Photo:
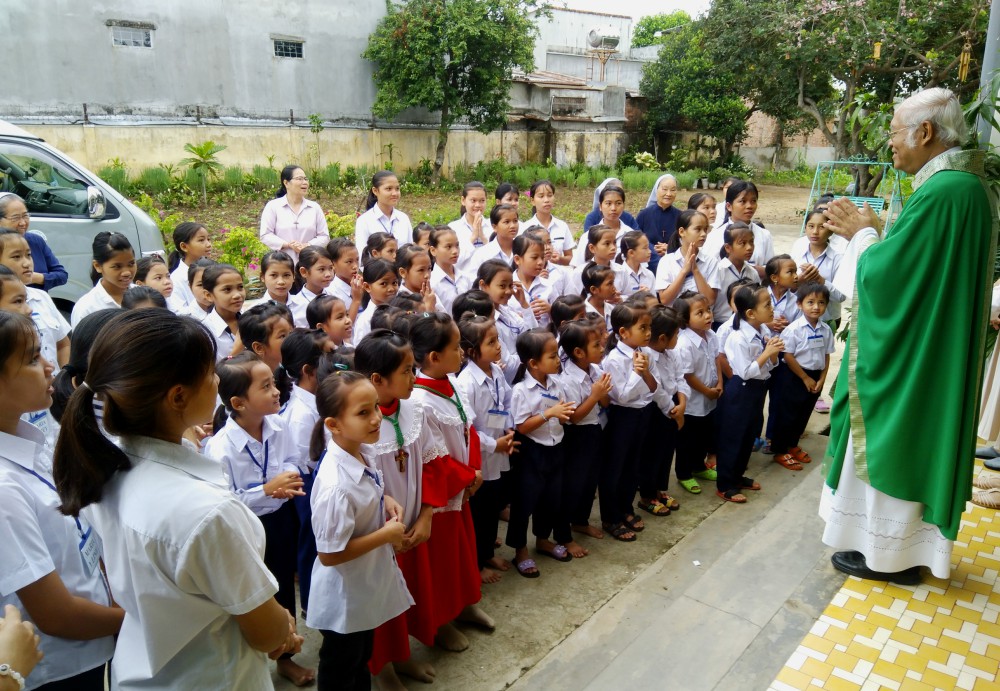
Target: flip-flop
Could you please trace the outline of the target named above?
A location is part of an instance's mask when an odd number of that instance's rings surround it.
[[[687,491],[693,494],[700,494],[702,490],[700,486],[694,478],[690,478],[685,480],[679,480],[679,484]]]
[[[757,491],[761,490],[761,485],[751,478],[745,476],[741,478],[740,486],[742,489]]]
[[[789,453],[777,454],[774,457],[774,462],[789,470],[796,471],[801,471],[803,468],[802,464]]]
[[[641,525],[637,525],[639,521],[643,520],[639,517],[634,514],[630,520],[627,516],[623,521],[624,525],[632,531],[636,533],[642,532],[646,527],[644,523]]]
[[[601,525],[605,533],[610,535],[616,540],[624,542],[632,542],[636,541],[637,537],[634,531],[631,530],[621,523],[613,526],[607,523],[605,523]],[[632,533],[632,537],[624,537],[628,533]]]
[[[520,575],[526,578],[531,578],[531,579],[540,577],[541,573],[537,569],[537,565],[531,558],[517,562],[512,560],[511,563]],[[525,569],[529,569],[531,568],[536,569],[534,572],[526,572]]]
[[[654,516],[669,516],[671,511],[669,507],[657,499],[647,502],[640,500],[637,504],[638,508],[647,512]]]
[[[680,503],[674,498],[670,495],[665,492],[659,492],[659,501],[672,511],[678,511],[681,507]]]
[[[811,463],[813,459],[812,459],[810,455],[800,447],[794,447],[787,452],[794,457],[798,462],[805,464]]]
[[[742,493],[737,490],[732,490],[722,491],[715,491],[718,497],[728,502],[741,504],[747,502],[747,498]]]
[[[568,562],[573,560],[573,556],[569,554],[568,550],[562,545],[557,545],[551,550],[543,550],[539,549],[537,550],[538,554],[546,556],[560,562]]]

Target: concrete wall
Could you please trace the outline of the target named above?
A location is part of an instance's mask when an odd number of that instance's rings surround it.
[[[293,162],[308,168],[314,167],[317,136],[304,128],[275,127],[167,126],[133,126],[33,125],[25,128],[62,150],[85,166],[96,171],[114,157],[123,160],[133,174],[161,163],[176,163],[187,155],[183,148],[185,143],[212,140],[228,147],[218,157],[226,165],[240,165],[247,169],[255,165],[267,165],[267,155],[274,155],[276,167]],[[494,132],[488,135],[469,130],[452,130],[447,147],[444,166],[446,175],[455,164],[470,164],[503,156],[512,163],[543,162],[550,155],[560,166],[580,162],[595,166],[613,164],[622,149],[624,136],[620,131],[581,131],[572,123],[555,123],[552,133],[519,131]],[[318,135],[320,164],[363,165],[382,166],[388,159],[387,144],[392,144],[394,166],[398,171],[417,167],[422,159],[433,159],[437,138],[436,129],[377,129],[336,127],[326,129]]]
[[[632,20],[629,16],[588,12],[584,11],[553,8],[551,19],[540,17],[535,20],[540,32],[535,47],[535,57],[536,69],[559,72],[548,65],[546,53],[548,48],[563,47],[582,52],[588,49],[587,37],[591,30],[600,27],[610,27],[620,36],[618,50],[627,55],[631,44],[632,28]]]

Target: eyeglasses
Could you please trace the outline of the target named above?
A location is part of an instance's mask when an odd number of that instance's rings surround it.
[[[296,176],[291,178],[291,180],[302,182],[308,182],[308,178],[304,176]]]
[[[909,130],[919,126],[919,123],[903,126],[894,130],[889,130],[888,137],[891,141],[898,133]]]
[[[8,216],[4,218],[15,223],[19,223],[23,221],[28,221],[30,218],[30,214],[26,212],[21,214]]]

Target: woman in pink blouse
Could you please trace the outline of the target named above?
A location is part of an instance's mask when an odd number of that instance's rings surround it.
[[[288,165],[280,173],[281,185],[276,194],[276,198],[268,202],[263,209],[260,224],[260,240],[270,248],[287,252],[297,263],[299,251],[308,245],[325,246],[330,239],[328,229],[323,211],[317,203],[305,198],[309,188],[308,178],[300,167],[293,165]]]

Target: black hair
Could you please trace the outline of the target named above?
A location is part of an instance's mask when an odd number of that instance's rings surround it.
[[[203,229],[205,226],[200,223],[189,221],[178,224],[173,232],[172,239],[175,249],[171,251],[167,262],[168,268],[172,271],[177,268],[181,261],[186,260],[186,253],[179,247],[183,243],[190,243],[199,230]]]
[[[329,319],[332,313],[333,307],[336,302],[344,303],[340,298],[326,294],[322,294],[313,299],[307,306],[306,311],[306,321],[310,329],[317,329],[319,324],[324,323]]]
[[[276,320],[284,318],[294,329],[294,321],[290,310],[284,305],[268,301],[252,307],[248,310],[242,312],[238,320],[238,327],[240,339],[245,349],[253,351],[253,343],[266,343],[273,332]]]
[[[0,298],[3,294],[3,284],[8,282],[23,286],[24,285],[21,280],[20,277],[4,265],[0,264]]]
[[[392,305],[390,300],[390,303],[384,304],[377,307],[372,314],[370,325],[372,330],[377,329],[391,329],[390,324],[394,315],[405,311],[397,306]]]
[[[495,327],[495,322],[492,318],[480,316],[472,312],[465,312],[458,321],[462,349],[467,359],[471,361],[478,356],[485,335],[491,326]]]
[[[53,474],[62,503],[60,509],[64,514],[77,516],[82,508],[100,500],[104,487],[116,473],[131,469],[131,460],[102,430],[97,421],[94,408],[95,397],[99,396],[104,405],[103,426],[109,434],[117,436],[133,435],[154,436],[160,419],[160,406],[172,386],[201,387],[214,366],[216,354],[215,340],[205,326],[188,317],[180,317],[166,310],[119,311],[99,332],[90,351],[89,366],[86,376],[69,398],[62,416],[60,432],[54,455]]]
[[[485,194],[486,188],[482,182],[476,181],[468,181],[463,187],[461,195],[463,200],[466,198],[469,192],[475,189],[483,190]],[[466,215],[466,209],[463,202],[460,206],[460,217]]]
[[[723,233],[723,245],[720,249],[720,258],[727,258],[726,244],[732,246],[738,237],[749,234],[751,241],[754,239],[753,232],[750,226],[744,222],[740,221],[734,221],[725,226]]]
[[[723,221],[728,221],[732,215],[728,205],[733,204],[742,193],[749,191],[759,198],[759,193],[757,188],[752,182],[738,179],[726,190],[726,211]]]
[[[513,213],[516,220],[518,217],[518,208],[510,204],[502,203],[494,206],[491,210],[489,216],[490,222],[495,231],[497,225],[502,219],[504,214],[509,213]]]
[[[658,301],[658,296],[647,290],[640,290],[633,293],[622,302],[639,307],[647,307],[646,303],[650,300]]]
[[[656,305],[649,309],[649,313],[651,317],[651,340],[658,339],[661,335],[666,336],[668,340],[674,336],[681,328],[681,319],[675,310],[671,307],[663,305]]]
[[[616,193],[621,196],[623,203],[626,201],[626,197],[624,189],[620,186],[609,184],[601,190],[598,199],[599,203],[603,203],[606,195],[610,193]]]
[[[516,350],[520,364],[511,384],[515,384],[523,380],[527,371],[529,361],[540,359],[549,341],[556,338],[547,328],[534,328],[523,332],[516,339]]]
[[[342,372],[354,368],[354,355],[355,351],[354,347],[345,345],[331,352],[325,353],[321,356],[317,370],[317,377],[318,381],[322,381],[335,372]]]
[[[369,285],[377,281],[387,275],[392,275],[398,281],[398,276],[395,270],[394,264],[384,259],[372,259],[363,267],[362,274],[362,280]],[[371,300],[370,293],[366,290],[361,303],[362,309],[366,308]]]
[[[727,302],[731,302],[734,293],[739,287],[745,286],[760,285],[759,281],[744,277],[735,281],[726,288],[726,296]]]
[[[262,360],[252,351],[247,349],[234,356],[227,357],[216,364],[216,373],[219,379],[218,390],[218,396],[222,403],[218,406],[213,421],[213,434],[218,434],[227,422],[228,416],[238,420],[239,414],[232,406],[232,397],[241,397],[245,398],[252,384],[252,369],[257,364],[263,364]]]
[[[585,298],[590,297],[592,288],[599,288],[609,277],[614,275],[614,270],[609,266],[603,266],[591,261],[583,268],[581,275],[581,281],[583,288],[581,296]]]
[[[388,301],[387,305],[406,311],[414,311],[418,310],[423,311],[422,308],[423,301],[421,296],[415,293],[397,293]]]
[[[374,258],[373,252],[380,252],[390,243],[398,243],[397,239],[392,235],[385,232],[379,231],[371,234],[368,238],[364,249],[360,258],[362,265]]]
[[[284,183],[291,181],[296,170],[303,170],[300,166],[293,164],[288,164],[280,172],[280,176],[279,186],[274,196],[277,198],[283,197],[288,193]]]
[[[189,265],[187,279],[189,287],[193,286],[196,277],[199,271],[216,264],[216,262],[210,259],[203,257]]]
[[[567,357],[575,363],[574,350],[580,348],[586,351],[589,340],[595,336],[600,337],[600,333],[596,330],[592,324],[583,320],[573,320],[563,323],[559,331],[559,340],[560,346]]]
[[[141,307],[153,307],[167,309],[168,305],[164,296],[157,290],[150,286],[132,286],[125,291],[122,297],[121,308],[127,310],[135,309]],[[151,305],[142,303],[152,303]]]
[[[316,394],[316,407],[320,418],[313,430],[310,440],[309,453],[311,460],[318,462],[326,450],[325,419],[338,417],[341,413],[351,390],[357,385],[368,380],[365,376],[357,372],[347,370],[335,369],[331,375],[324,378],[319,384]]]
[[[420,236],[426,232],[429,236],[429,241],[433,235],[434,227],[425,221],[421,221],[417,225],[413,227],[413,241],[415,244],[419,244]]]
[[[611,332],[608,339],[605,350],[606,354],[614,350],[618,343],[618,336],[620,329],[628,329],[634,326],[643,316],[647,316],[650,312],[644,307],[632,306],[624,303],[620,303],[613,308],[611,315]]]
[[[457,233],[449,226],[440,226],[432,229],[430,233],[430,246],[437,247],[443,237],[447,234],[455,235],[457,241]]]
[[[585,303],[584,298],[580,295],[569,294],[560,296],[552,302],[550,310],[550,324],[554,334],[558,332],[563,323],[573,319],[578,315],[581,309],[585,309]]]
[[[404,361],[407,353],[411,351],[410,343],[402,336],[389,329],[374,329],[356,345],[354,358],[355,370],[369,379],[374,373],[387,377],[397,370]]]
[[[17,231],[12,229],[0,228],[0,254],[2,254],[6,248],[7,243],[11,241],[18,241],[27,245],[27,239]]]
[[[103,231],[96,234],[92,243],[92,258],[98,264],[103,264],[113,259],[115,254],[126,251],[132,252],[134,257],[134,250],[128,239],[123,233]],[[95,286],[100,279],[101,274],[91,265],[90,278]]]
[[[273,250],[264,254],[261,260],[260,267],[260,274],[262,278],[265,275],[271,266],[278,263],[287,265],[293,275],[293,282],[295,274],[295,263],[291,256],[281,250]]]
[[[409,336],[413,349],[415,360],[420,367],[424,365],[430,353],[442,351],[450,342],[454,332],[455,324],[454,320],[449,316],[438,312],[426,313],[412,323]]]
[[[746,311],[756,308],[760,298],[758,297],[762,291],[767,291],[766,287],[759,286],[744,286],[739,288],[733,295],[733,302],[735,307],[732,325],[734,330],[738,330],[740,325],[740,321],[745,318]]]
[[[520,195],[520,190],[516,184],[509,182],[501,182],[497,187],[494,194],[496,202],[499,202],[506,196],[511,193]]]
[[[396,178],[398,174],[389,170],[380,170],[373,175],[367,196],[365,205],[366,211],[374,207],[377,203],[377,198],[373,189],[381,188],[384,182],[390,178]]]
[[[714,205],[717,202],[714,196],[710,194],[702,192],[699,192],[692,195],[688,200],[687,205],[687,209],[691,210],[695,210],[703,204],[706,199],[710,199]]]
[[[357,249],[349,237],[336,237],[327,242],[326,249],[332,262],[338,262],[343,252],[350,249]]]
[[[15,312],[0,311],[0,368],[4,368],[9,360],[13,357],[18,357],[21,361],[27,355],[31,354],[36,343],[40,345],[40,340],[38,331],[31,317]]]
[[[135,272],[133,278],[133,282],[145,281],[148,274],[154,265],[159,265],[168,266],[163,258],[157,254],[142,256],[136,262]]]
[[[544,255],[544,243],[538,235],[527,231],[515,237],[513,242],[512,253],[513,256],[523,257],[532,246],[538,246]],[[516,264],[512,264],[512,268],[516,268]]]
[[[454,320],[458,321],[464,313],[471,312],[477,315],[491,318],[494,312],[494,307],[491,298],[485,291],[478,289],[473,289],[458,295],[453,302],[452,307],[452,315]]]
[[[627,260],[628,252],[638,249],[642,239],[647,237],[641,230],[631,230],[624,233],[620,241],[620,252],[614,261],[620,264],[624,264]]]
[[[511,266],[502,260],[496,259],[492,259],[483,262],[478,269],[474,285],[478,288],[481,284],[489,286],[496,277],[502,272],[513,273]]]
[[[819,295],[829,303],[830,297],[830,290],[826,285],[812,281],[796,287],[796,298],[798,303],[801,304],[805,298],[811,295]]]
[[[531,186],[529,192],[529,196],[531,199],[532,208],[534,209],[534,201],[536,193],[541,187],[547,187],[552,190],[553,194],[555,193],[555,186],[549,179],[541,179],[535,181]]]
[[[768,259],[765,265],[765,274],[770,284],[772,278],[780,272],[782,263],[786,261],[790,261],[794,262],[793,258],[787,254],[780,254]]]
[[[585,260],[589,262],[593,259],[593,253],[590,247],[595,246],[599,243],[603,235],[609,232],[616,236],[618,232],[602,223],[597,223],[589,227],[587,234],[587,246],[585,250]]]
[[[318,368],[319,360],[324,353],[327,337],[322,331],[311,329],[294,328],[283,341],[281,347],[282,364],[275,380],[280,391],[285,380],[289,379],[296,382],[302,378],[304,368],[308,366],[315,372]]]
[[[294,294],[300,293],[307,283],[302,271],[304,268],[307,274],[321,259],[326,259],[334,263],[326,248],[311,245],[304,248],[299,252],[299,256],[294,273],[295,280],[290,292]]]
[[[242,278],[242,275],[237,268],[229,264],[213,263],[205,268],[202,280],[203,288],[210,293],[212,292],[223,275],[230,273],[235,273]]]
[[[681,246],[680,230],[689,228],[694,221],[695,217],[700,216],[706,219],[707,223],[707,217],[701,212],[696,209],[689,208],[681,212],[676,225],[676,231],[673,233],[668,241],[668,246],[667,251],[672,252],[677,251]]]
[[[414,259],[420,255],[427,256],[430,262],[430,256],[428,250],[414,243],[408,243],[397,249],[396,259],[394,267],[398,276],[401,269],[409,271],[412,267]],[[403,282],[401,276],[399,281]]]
[[[62,416],[69,398],[73,392],[86,378],[88,367],[88,359],[91,348],[100,330],[112,319],[121,314],[122,309],[103,309],[85,316],[73,329],[68,363],[60,369],[53,383],[54,390],[50,410],[57,422],[61,422]]]

